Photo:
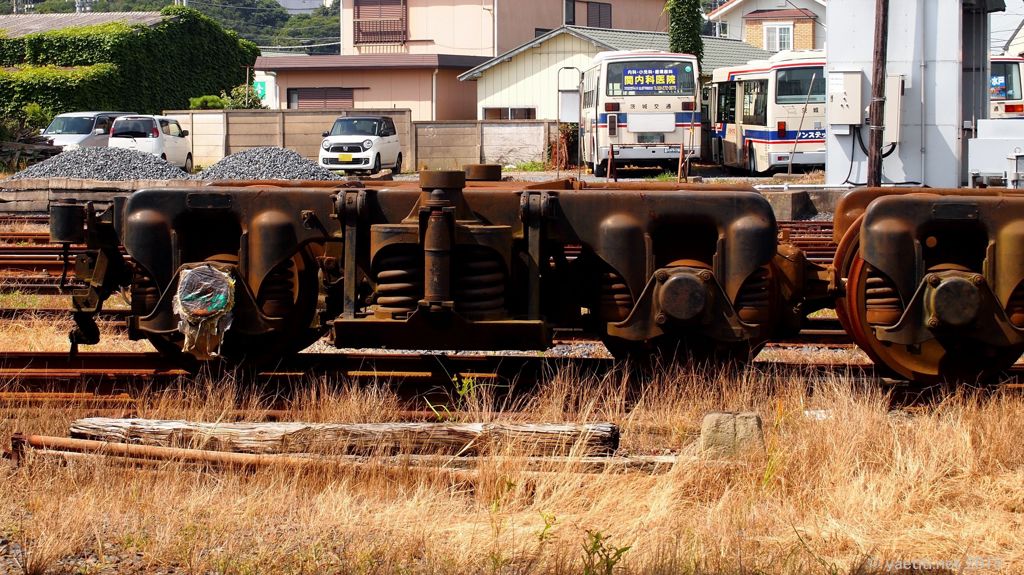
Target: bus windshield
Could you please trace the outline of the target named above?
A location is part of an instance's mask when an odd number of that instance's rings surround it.
[[[1021,82],[1018,62],[992,62],[991,69],[990,99],[995,101],[1012,100],[1017,100],[1021,99]]]
[[[607,67],[607,96],[694,96],[696,90],[694,68],[692,62],[682,61],[633,61],[629,62],[608,62]]]
[[[806,68],[798,68],[778,69],[776,79],[776,103],[781,104],[825,103],[825,84],[824,71],[822,67],[808,67]]]

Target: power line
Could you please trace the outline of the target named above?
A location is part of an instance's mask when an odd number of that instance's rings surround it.
[[[309,48],[333,46],[340,45],[341,42],[328,42],[330,43],[309,44],[303,45],[281,46],[256,46],[262,50],[294,49],[302,49]]]

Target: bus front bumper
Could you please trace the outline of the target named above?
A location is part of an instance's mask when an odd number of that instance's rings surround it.
[[[768,153],[769,162],[772,167],[789,165],[791,156],[793,165],[825,165],[827,152],[823,149],[814,151],[798,151],[794,153],[790,151],[784,152],[778,152],[772,151]]]
[[[653,144],[647,145],[625,144],[621,146],[615,145],[615,154],[616,162],[635,161],[649,161],[678,160],[679,156],[679,148]],[[699,146],[692,147],[686,146],[686,154],[689,158],[699,156],[700,151]],[[602,147],[599,151],[600,162],[608,159],[609,153],[609,147]]]

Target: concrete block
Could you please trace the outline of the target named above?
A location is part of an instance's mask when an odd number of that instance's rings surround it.
[[[814,205],[811,203],[809,195],[806,191],[768,191],[763,193],[764,197],[768,200],[778,220],[791,220],[803,217],[814,215],[815,211]]]
[[[762,420],[758,414],[751,412],[736,413],[728,412],[715,412],[705,415],[701,425],[700,448],[703,453],[712,457],[733,457],[746,455],[763,454],[765,449]]]

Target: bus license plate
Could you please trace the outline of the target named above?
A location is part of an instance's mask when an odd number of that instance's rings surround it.
[[[349,163],[353,160],[353,155],[351,154],[339,154],[338,159],[340,162],[345,163]]]

